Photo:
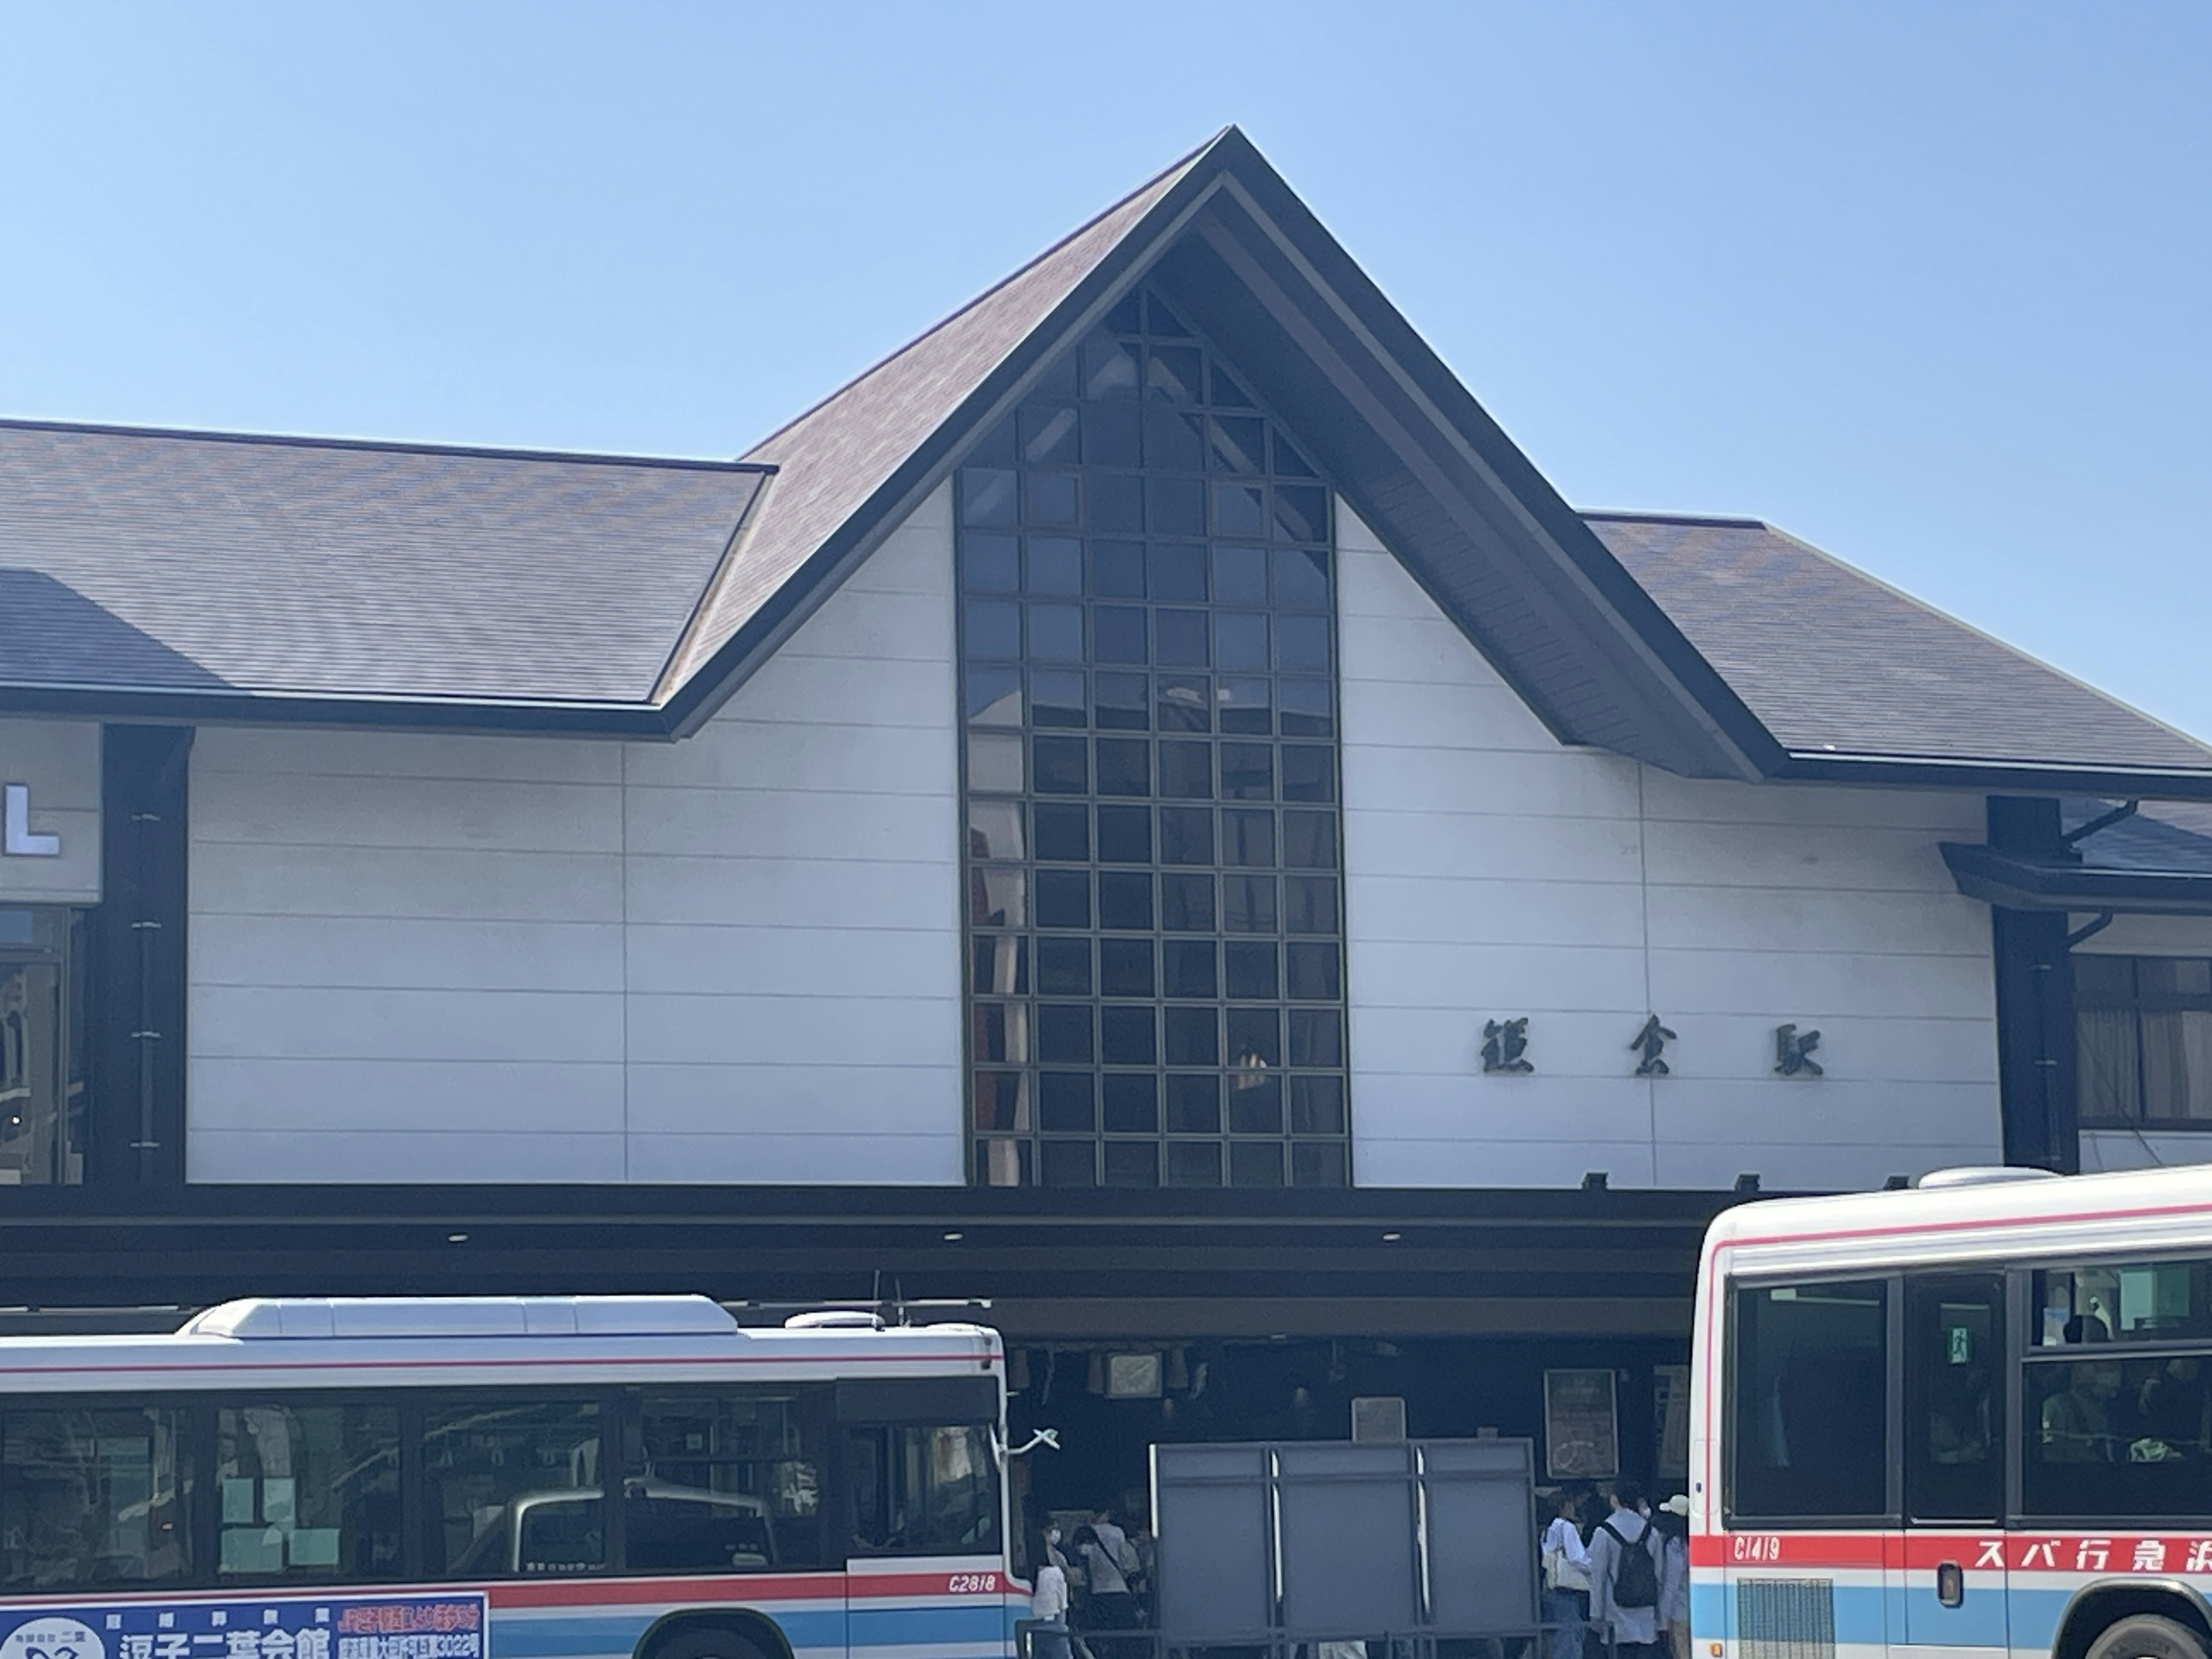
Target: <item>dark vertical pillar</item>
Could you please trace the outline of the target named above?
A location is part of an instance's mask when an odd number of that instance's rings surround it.
[[[103,900],[94,918],[88,1016],[90,1024],[88,1182],[108,1185],[174,1185],[184,1180],[189,755],[194,732],[191,727],[108,726],[104,729],[102,768]]]
[[[2008,1164],[2032,1165],[2071,1173],[2080,1169],[2073,979],[2068,946],[2069,917],[2065,913],[1992,908],[2003,1153]],[[2051,860],[2072,856],[2063,839],[2057,801],[1991,796],[1989,802],[1990,846],[2027,859]]]

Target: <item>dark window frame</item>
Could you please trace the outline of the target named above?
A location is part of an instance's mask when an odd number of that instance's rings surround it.
[[[2086,1068],[2090,1050],[2081,1016],[2091,1012],[2127,1014],[2133,1043],[2132,1110],[2097,1115],[2091,1110],[2093,1097],[2088,1089],[2077,1087],[2081,1128],[2212,1135],[2212,1115],[2197,1118],[2152,1116],[2146,1109],[2145,1079],[2150,1068],[2144,1016],[2151,1014],[2182,1012],[2212,1013],[2212,983],[2203,992],[2144,991],[2142,964],[2184,962],[2204,965],[2212,981],[2212,958],[2199,957],[2145,956],[2084,952],[2075,955],[2075,1009],[2078,1065]],[[2083,988],[2084,965],[2125,963],[2129,984],[2125,993],[2109,992],[2100,988]]]

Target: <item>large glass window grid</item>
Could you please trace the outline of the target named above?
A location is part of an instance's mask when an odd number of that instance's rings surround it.
[[[1128,299],[966,463],[957,477],[968,844],[969,1049],[975,1181],[992,1185],[1342,1186],[1349,1181],[1333,573],[1328,488],[1233,375],[1155,293]]]

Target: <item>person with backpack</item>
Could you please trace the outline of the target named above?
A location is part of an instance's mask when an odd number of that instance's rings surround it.
[[[1654,1532],[1640,1511],[1644,1493],[1636,1481],[1625,1478],[1614,1480],[1611,1491],[1611,1512],[1591,1536],[1588,1547],[1591,1623],[1607,1637],[1619,1659],[1662,1659],[1659,1645],[1659,1562]]]

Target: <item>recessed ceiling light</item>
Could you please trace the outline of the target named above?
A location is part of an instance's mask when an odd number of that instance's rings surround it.
[[[945,1242],[959,1242],[964,1237],[964,1234],[958,1231],[949,1231],[943,1233],[943,1237]]]
[[[1390,1243],[1400,1242],[1403,1237],[1400,1231],[1385,1231],[1382,1236],[1382,1242]]]
[[[466,1231],[456,1231],[447,1234],[447,1242],[453,1243],[466,1243],[470,1237]]]

